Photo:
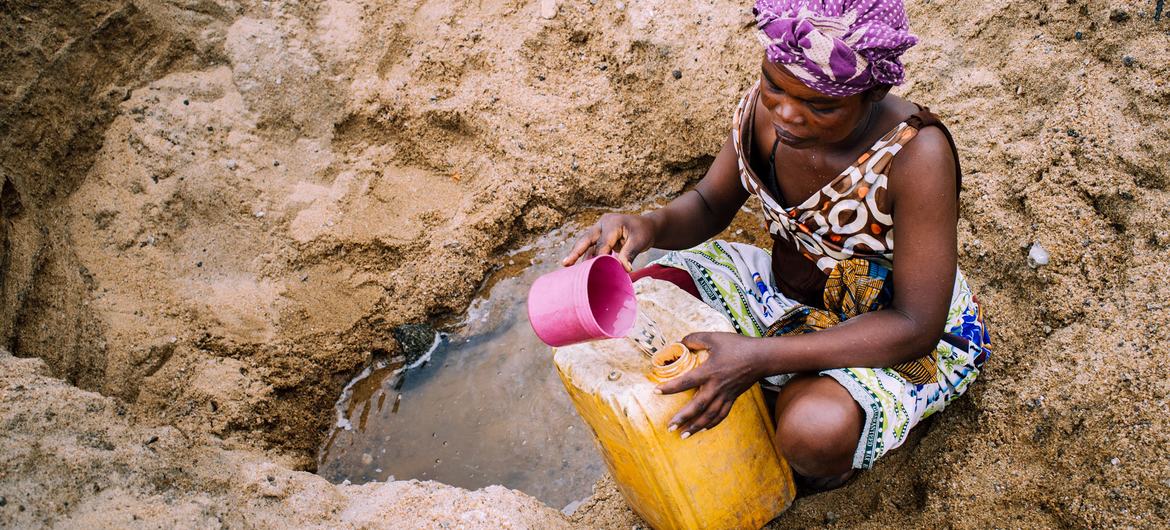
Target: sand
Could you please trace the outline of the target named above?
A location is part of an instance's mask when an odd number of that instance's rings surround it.
[[[13,0],[0,13],[0,341],[5,348],[0,389],[0,526],[106,526],[141,525],[227,526],[428,525],[432,515],[455,525],[544,527],[555,523],[627,528],[637,522],[605,479],[570,521],[522,494],[494,487],[472,493],[429,482],[334,486],[308,473],[342,385],[374,356],[398,351],[395,326],[446,319],[462,311],[503,254],[593,208],[613,208],[673,197],[700,177],[727,133],[732,105],[755,78],[760,58],[746,3],[659,1],[458,2],[115,0],[83,2]],[[908,12],[922,43],[907,55],[908,83],[896,91],[939,112],[955,132],[964,165],[959,261],[988,312],[995,351],[980,382],[909,444],[841,490],[800,500],[775,526],[1165,526],[1170,508],[1170,369],[1165,364],[1170,234],[1170,65],[1170,20],[1152,21],[1153,1],[941,2],[908,0]],[[758,220],[743,214],[729,236],[762,243]],[[1037,242],[1052,255],[1047,265],[1031,267],[1026,256]]]

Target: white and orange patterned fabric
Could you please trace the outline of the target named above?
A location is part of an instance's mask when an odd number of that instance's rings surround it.
[[[913,139],[922,127],[937,123],[937,117],[924,110],[901,123],[882,137],[865,153],[823,188],[792,208],[782,206],[761,177],[754,172],[749,162],[745,147],[751,145],[752,127],[743,120],[749,118],[759,93],[758,81],[739,103],[733,118],[733,142],[737,155],[741,181],[746,190],[761,201],[766,227],[774,240],[793,245],[827,275],[843,260],[861,258],[892,267],[894,248],[894,231],[892,213],[887,194],[887,175],[892,161],[906,143]]]

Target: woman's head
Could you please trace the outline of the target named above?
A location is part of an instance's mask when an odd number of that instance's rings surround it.
[[[896,85],[902,82],[905,73],[899,57],[918,40],[908,32],[908,24],[901,0],[756,0],[754,11],[761,41],[768,61],[785,65],[790,72],[809,87],[827,96],[842,97],[858,94],[879,85]]]
[[[795,147],[835,143],[846,139],[870,113],[871,104],[883,98],[891,86],[901,83],[905,74],[899,56],[918,41],[909,31],[901,0],[757,0],[754,11],[761,41],[765,47],[765,59],[762,66],[761,100],[770,111],[780,140]]]
[[[848,139],[871,118],[872,104],[884,98],[890,89],[890,85],[878,85],[857,94],[839,97],[829,96],[809,87],[782,65],[764,59],[762,66],[759,101],[768,109],[771,125],[782,143],[797,148],[836,144]]]

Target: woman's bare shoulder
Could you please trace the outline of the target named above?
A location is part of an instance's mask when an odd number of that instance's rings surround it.
[[[882,100],[886,109],[886,113],[892,117],[896,124],[905,121],[918,112],[921,108],[916,104],[899,96],[891,94]]]
[[[892,201],[896,203],[908,195],[914,195],[944,200],[941,204],[950,204],[958,194],[957,164],[948,139],[941,129],[932,126],[922,128],[915,137],[904,145],[890,167],[888,187]]]

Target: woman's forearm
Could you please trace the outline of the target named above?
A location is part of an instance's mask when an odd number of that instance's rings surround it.
[[[886,309],[860,315],[830,328],[807,334],[765,338],[754,341],[752,355],[757,359],[755,363],[763,376],[785,373],[815,372],[828,369],[852,367],[889,367],[921,357],[933,350],[942,334],[942,325],[933,332],[906,313],[893,309]]]

